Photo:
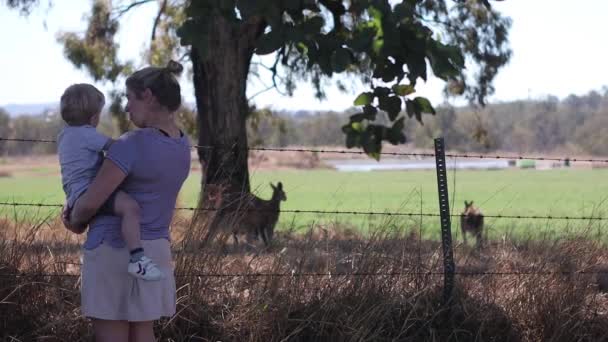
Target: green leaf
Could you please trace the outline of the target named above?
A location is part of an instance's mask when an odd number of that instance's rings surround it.
[[[304,55],[307,55],[309,50],[306,44],[300,42],[296,44],[296,48]]]
[[[374,90],[374,95],[379,97],[383,96],[384,97],[388,96],[390,93],[391,92],[389,88],[385,87],[375,87]]]
[[[402,3],[396,5],[394,9],[394,13],[396,21],[400,22],[404,20],[404,19],[411,18],[414,14],[414,7],[410,4],[406,2],[402,2]]]
[[[445,45],[438,41],[434,41],[429,43],[427,51],[428,58],[435,75],[445,81],[451,78],[458,76],[464,67],[464,59],[458,47],[454,46]]]
[[[410,100],[406,100],[406,110],[407,114],[410,118],[415,116],[416,120],[423,124],[422,119],[422,113],[418,105],[414,101]]]
[[[436,114],[435,110],[431,104],[429,100],[423,97],[417,97],[413,100],[416,106],[420,111],[421,112],[425,113]]]
[[[367,119],[366,114],[364,113],[358,113],[350,116],[350,120],[351,124],[354,122],[360,122],[366,119]]]
[[[409,118],[413,117],[416,113],[416,106],[412,100],[406,100],[406,112]]]
[[[381,156],[380,152],[377,152],[367,151],[367,154],[371,157],[377,161],[381,160],[380,159],[380,155]]]
[[[366,119],[370,120],[371,121],[375,120],[377,112],[377,110],[375,106],[368,104],[369,105],[365,105],[363,109],[363,113],[366,115]]]
[[[331,64],[334,71],[338,73],[342,72],[347,69],[347,68],[352,62],[351,54],[349,50],[344,48],[339,48],[332,53],[331,60]]]
[[[393,85],[392,90],[393,88],[394,93],[400,96],[406,96],[411,94],[415,92],[415,89],[413,85]]]
[[[354,104],[356,106],[362,106],[371,104],[371,103],[373,100],[373,94],[369,92],[365,92],[363,93],[362,93],[355,99]]]
[[[418,77],[422,78],[425,82],[427,79],[427,65],[423,54],[412,54],[407,61],[408,70],[409,70],[408,78],[410,81],[410,83],[415,83]]]
[[[375,120],[376,116],[377,110],[374,106],[370,105],[365,105],[363,109],[363,112],[351,115],[350,118],[350,122],[360,122],[364,120],[368,120],[371,121]]]
[[[383,130],[384,127],[376,125],[369,125],[366,129],[361,135],[360,141],[364,151],[368,155],[376,160],[380,160],[380,154],[382,146]]]
[[[393,145],[402,144],[406,142],[406,138],[404,133],[403,131],[405,126],[404,121],[405,119],[406,118],[402,117],[394,123],[392,127],[388,130],[386,139]]]
[[[358,134],[352,133],[347,133],[346,136],[346,147],[349,148],[358,147],[359,145],[359,143]]]
[[[368,27],[356,31],[353,35],[352,39],[346,43],[354,50],[360,52],[368,51],[371,45],[376,34],[376,29]]]
[[[400,97],[396,96],[390,96],[388,97],[379,97],[379,108],[387,112],[388,116],[391,121],[395,120],[399,114],[401,110],[401,106],[402,102]]]
[[[358,132],[362,132],[364,129],[364,125],[360,122],[352,122],[351,125],[353,131]]]
[[[305,34],[309,35],[313,35],[318,33],[322,31],[321,30],[325,23],[324,19],[320,16],[314,16],[303,23],[302,22],[301,27]]]

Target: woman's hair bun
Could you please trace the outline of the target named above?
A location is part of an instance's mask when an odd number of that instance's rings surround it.
[[[165,68],[167,71],[173,74],[180,74],[183,70],[183,66],[178,62],[171,60],[170,60]]]

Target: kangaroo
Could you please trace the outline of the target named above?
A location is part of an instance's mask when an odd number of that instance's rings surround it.
[[[270,184],[273,190],[273,194],[270,200],[264,200],[252,194],[251,202],[247,209],[248,211],[233,229],[233,236],[235,245],[238,245],[238,239],[237,234],[244,233],[257,239],[261,236],[264,243],[267,247],[274,235],[274,229],[278,220],[280,212],[280,202],[287,200],[281,181],[276,185]]]
[[[281,182],[278,182],[277,186],[270,184],[273,190],[273,194],[270,200],[264,200],[252,194],[247,194],[245,198],[240,201],[240,206],[231,211],[224,212],[219,220],[214,222],[204,240],[204,244],[211,239],[218,231],[223,229],[226,232],[232,232],[234,244],[238,248],[238,234],[246,234],[248,241],[250,238],[257,239],[261,236],[265,245],[268,246],[274,235],[274,229],[279,217],[280,211],[280,202],[287,199]],[[216,203],[221,203],[222,199],[215,199]]]
[[[461,215],[461,230],[463,238],[465,244],[467,244],[467,232],[475,235],[476,239],[477,247],[480,248],[482,244],[482,233],[484,225],[484,217],[480,209],[473,206],[473,201],[469,202],[465,201],[465,208]]]

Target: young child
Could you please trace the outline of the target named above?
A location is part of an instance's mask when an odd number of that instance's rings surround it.
[[[100,91],[90,84],[74,84],[67,88],[61,97],[60,104],[60,110],[62,118],[67,125],[58,135],[58,152],[61,169],[63,188],[67,198],[67,206],[71,209],[93,180],[103,161],[103,152],[107,151],[113,140],[97,131],[95,127],[99,124],[100,114],[105,102],[105,97]],[[115,191],[98,211],[97,215],[111,215],[120,217],[122,234],[130,251],[130,260],[128,266],[128,272],[135,277],[146,280],[160,280],[164,276],[157,266],[144,253],[140,239],[140,208],[137,202],[123,191]]]

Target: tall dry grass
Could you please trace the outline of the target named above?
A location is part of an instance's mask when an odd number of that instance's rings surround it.
[[[434,241],[423,241],[413,232],[404,233],[391,228],[399,225],[387,220],[386,230],[363,236],[338,224],[330,226],[311,225],[307,233],[279,232],[269,249],[260,246],[237,248],[218,240],[204,250],[200,250],[197,243],[205,232],[182,217],[176,219],[173,241],[178,291],[177,315],[157,323],[155,330],[162,341],[537,341],[608,341],[608,302],[606,280],[595,273],[579,274],[575,271],[601,271],[608,262],[608,252],[603,244],[584,238],[564,240],[511,242],[491,242],[480,252],[470,247],[457,245],[454,252],[458,271],[457,282],[451,306],[442,305],[442,262],[440,244]],[[0,220],[0,339],[13,341],[54,340],[91,341],[91,329],[79,311],[79,250],[82,239],[64,231],[57,220],[48,218],[32,221]]]

